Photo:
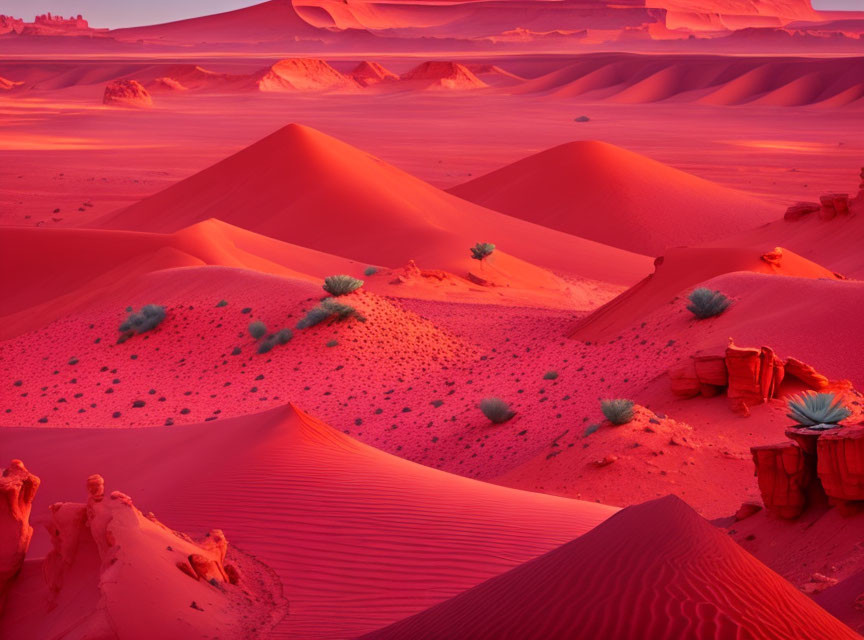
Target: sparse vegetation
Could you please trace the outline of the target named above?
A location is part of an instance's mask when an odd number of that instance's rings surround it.
[[[225,299],[221,300],[216,304],[216,307],[223,307],[228,305],[228,303]]]
[[[494,244],[486,242],[478,242],[471,248],[472,258],[478,260],[483,260],[494,252],[495,248],[496,248]]]
[[[364,275],[368,277],[374,275],[378,272],[378,268],[373,266],[369,266],[364,269]]]
[[[601,409],[604,416],[608,421],[617,426],[626,424],[632,421],[634,417],[634,404],[632,400],[624,399],[606,399],[601,401]]]
[[[494,424],[501,424],[507,422],[515,416],[515,412],[511,410],[509,404],[500,398],[492,397],[482,399],[479,406],[483,414]]]
[[[558,378],[559,376],[558,372],[553,370],[550,370],[545,373],[543,377],[544,380],[554,380]]]
[[[263,322],[259,321],[254,321],[249,324],[248,329],[249,334],[255,339],[257,340],[265,336],[267,332],[267,327]]]
[[[325,346],[330,347],[334,347],[338,345],[339,344],[337,340],[333,339],[333,340],[328,341]]]
[[[583,438],[586,438],[595,432],[602,426],[598,423],[593,423],[586,427],[583,433]]]
[[[279,331],[275,333],[273,337],[276,343],[280,345],[283,345],[290,341],[293,337],[293,333],[289,328],[284,328]]]
[[[124,342],[130,337],[135,334],[140,334],[152,330],[162,322],[166,316],[165,307],[153,304],[148,304],[143,306],[139,312],[134,312],[131,307],[127,307],[127,311],[131,312],[127,318],[118,328],[122,335],[118,341],[120,343]]]
[[[360,322],[366,322],[366,318],[359,314],[354,307],[337,301],[331,298],[326,298],[316,307],[308,311],[306,315],[296,325],[296,329],[305,329],[319,324],[325,320],[329,319],[333,322],[346,320],[352,317],[356,319]]]
[[[720,292],[701,287],[692,291],[689,296],[690,304],[687,305],[687,309],[693,313],[697,318],[702,319],[713,317],[719,315],[729,307],[731,303],[730,299]]]
[[[259,354],[263,354],[267,353],[272,350],[275,345],[275,343],[272,339],[268,338],[268,339],[262,341],[258,344],[257,351]]]
[[[328,293],[334,296],[339,296],[346,295],[358,289],[364,284],[363,280],[357,279],[344,274],[325,277],[325,282],[322,288]]]
[[[842,400],[836,397],[834,393],[828,392],[819,393],[812,391],[807,391],[800,395],[793,396],[788,399],[789,412],[787,416],[796,422],[800,426],[815,430],[824,430],[838,427],[839,422],[851,416],[851,411],[843,405]]]

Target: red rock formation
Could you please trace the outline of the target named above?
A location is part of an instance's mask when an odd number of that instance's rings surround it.
[[[51,521],[48,527],[53,547],[43,563],[43,573],[49,589],[49,606],[44,620],[31,620],[33,637],[42,637],[42,629],[64,628],[70,635],[90,637],[94,630],[111,629],[110,637],[171,638],[215,637],[240,639],[261,637],[285,612],[286,606],[280,595],[278,582],[253,564],[254,572],[244,574],[242,589],[236,586],[240,580],[240,571],[225,562],[229,544],[221,530],[215,529],[200,541],[170,529],[150,514],[144,515],[134,505],[130,497],[118,491],[106,495],[102,476],[92,475],[87,480],[88,503],[56,503],[50,507]],[[84,587],[98,590],[98,598],[83,605],[78,594]],[[76,611],[73,620],[67,616],[70,610]],[[255,563],[240,554],[237,559]]]
[[[731,340],[726,352],[726,365],[728,372],[728,397],[734,410],[749,412],[748,407],[765,402],[774,396],[784,376],[784,364],[770,348],[738,348]]]
[[[819,203],[807,202],[799,202],[788,207],[784,215],[784,219],[788,221],[796,221],[801,219],[812,213],[815,213],[820,211],[822,207]]]
[[[4,469],[0,481],[0,613],[2,613],[6,595],[11,583],[18,574],[23,564],[33,532],[29,519],[33,502],[40,483],[39,478],[28,472],[21,460],[13,459],[8,469]]]
[[[794,358],[790,357],[786,359],[785,368],[785,374],[796,378],[809,387],[816,390],[823,389],[829,386],[829,379],[823,375],[818,373],[813,367],[802,362]]]
[[[103,98],[103,103],[107,105],[123,106],[146,107],[152,106],[152,99],[149,92],[138,81],[132,80],[118,80],[110,82],[106,87]]]
[[[789,441],[774,445],[764,445],[751,448],[760,490],[766,510],[784,519],[794,519],[800,516],[806,507],[808,491],[815,477],[815,467],[812,457],[807,455],[795,442]]]
[[[826,220],[832,219],[838,215],[848,215],[849,211],[849,194],[843,194],[835,193],[833,194],[825,194],[820,197],[821,210],[820,211],[820,218]]]
[[[817,447],[817,471],[823,487],[831,503],[845,510],[850,508],[849,502],[864,501],[864,426],[856,426],[836,429],[825,432],[819,437]]]

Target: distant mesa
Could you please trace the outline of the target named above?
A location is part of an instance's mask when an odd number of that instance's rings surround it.
[[[107,33],[108,29],[95,29],[89,26],[88,22],[80,14],[76,16],[67,18],[48,13],[35,16],[33,23],[5,15],[0,15],[0,35],[49,36],[75,36],[103,34]]]
[[[429,61],[421,64],[402,75],[401,80],[421,85],[425,88],[433,89],[466,90],[484,88],[489,86],[462,64],[450,61]]]
[[[153,103],[150,93],[137,80],[118,80],[110,82],[106,87],[103,98],[103,103],[112,106],[139,107],[151,107]]]

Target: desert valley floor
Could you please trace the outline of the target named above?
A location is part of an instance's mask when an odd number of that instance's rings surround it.
[[[596,52],[346,52],[275,56],[262,52],[85,52],[67,56],[13,52],[0,60],[0,463],[0,584],[0,638],[607,639],[852,639],[864,630],[864,251],[864,59],[848,53]],[[795,422],[790,396],[817,393],[837,401],[834,421]],[[688,308],[703,288],[723,302],[705,318]],[[608,399],[626,405],[619,421]]]

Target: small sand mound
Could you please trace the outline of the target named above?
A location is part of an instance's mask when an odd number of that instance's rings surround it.
[[[362,61],[351,71],[349,75],[362,85],[367,86],[384,82],[397,81],[400,77],[393,73],[378,63],[367,61]]]
[[[488,86],[466,67],[460,63],[449,61],[429,61],[421,64],[402,75],[401,80],[410,81],[429,89],[468,90],[483,88]]]
[[[151,107],[153,103],[150,93],[137,80],[117,80],[111,82],[106,86],[103,98],[103,104],[114,106],[137,107]]]
[[[255,80],[255,84],[259,90],[267,92],[292,91],[315,91],[352,89],[358,86],[356,81],[351,77],[345,76],[322,59],[288,58],[280,61],[260,73],[259,77]]]

